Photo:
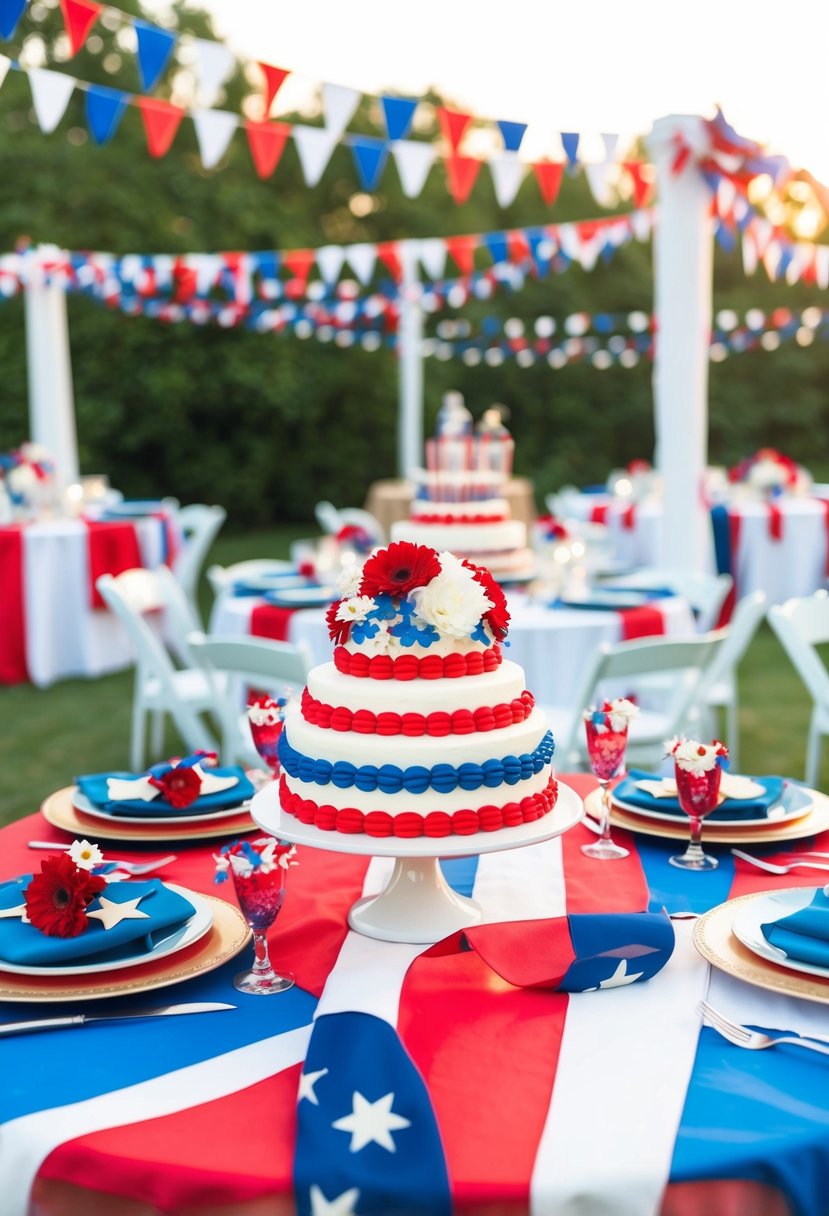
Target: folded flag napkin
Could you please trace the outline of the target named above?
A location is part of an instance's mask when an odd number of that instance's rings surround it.
[[[25,894],[33,875],[27,874],[0,884],[0,970],[4,962],[29,966],[67,966],[76,964],[123,960],[143,954],[176,929],[185,925],[195,912],[193,905],[183,896],[167,887],[158,879],[108,884],[86,907],[87,924],[78,936],[50,936],[21,918],[26,909]]]
[[[805,907],[779,920],[761,925],[761,931],[768,942],[784,952],[789,959],[822,966],[829,966],[829,899],[825,889],[818,889],[810,903]]]
[[[774,776],[747,779],[724,773],[721,780],[721,791],[727,795],[717,808],[706,817],[706,821],[720,821],[727,822],[767,817],[770,809],[782,799],[785,781],[782,777]],[[639,809],[673,815],[686,819],[676,796],[672,778],[666,779],[653,773],[632,769],[613,791],[613,797]],[[668,780],[672,783],[673,793],[669,793]],[[662,790],[658,796],[656,790]]]
[[[472,927],[443,940],[426,952],[427,957],[475,950],[494,971],[509,983],[519,987],[536,987],[572,992],[592,991],[624,985],[652,978],[667,962],[673,951],[675,939],[673,926],[665,913],[610,913],[606,914],[574,914],[557,918],[499,923]]]
[[[254,788],[241,766],[205,767],[203,754],[196,754],[180,760],[165,762],[152,766],[144,773],[114,772],[79,776],[76,780],[79,789],[95,807],[114,816],[149,817],[201,815],[237,806],[253,796]]]

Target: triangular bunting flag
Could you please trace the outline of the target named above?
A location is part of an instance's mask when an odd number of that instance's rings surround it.
[[[83,47],[83,45],[103,6],[90,0],[59,0],[69,41],[72,57]]]
[[[197,97],[199,106],[208,109],[215,105],[218,98],[219,90],[232,71],[235,63],[233,54],[228,47],[221,43],[204,39],[198,38],[191,40],[196,52],[196,68],[198,87]]]
[[[500,207],[507,207],[514,201],[524,176],[524,164],[518,157],[516,152],[506,152],[490,158],[489,165],[496,198]]]
[[[490,233],[483,236],[483,241],[490,254],[493,264],[496,265],[502,264],[508,261],[508,247],[505,233]]]
[[[258,176],[266,180],[274,171],[280,159],[291,130],[290,125],[276,122],[255,122],[248,120],[244,124],[253,161]]]
[[[453,152],[457,153],[460,142],[471,120],[471,115],[451,110],[439,105],[436,109],[442,133],[449,143]]]
[[[464,276],[472,273],[474,269],[475,251],[479,244],[479,238],[474,235],[463,235],[444,239],[447,249]]]
[[[530,261],[532,257],[530,246],[524,231],[520,230],[513,230],[506,234],[510,262],[517,265]]]
[[[567,161],[568,167],[571,168],[579,163],[577,154],[580,138],[579,133],[566,133],[562,132],[560,135],[562,145]]]
[[[449,191],[457,205],[463,204],[468,198],[477,178],[482,162],[476,158],[456,156],[445,158],[445,164]]]
[[[392,144],[392,153],[395,161],[403,192],[407,198],[416,198],[420,195],[436,157],[436,151],[433,144],[419,141],[399,141]]]
[[[609,162],[614,160],[619,139],[619,135],[615,133],[607,133],[601,135],[605,150],[605,155],[604,159]]]
[[[239,124],[239,115],[226,111],[205,109],[191,112],[203,167],[207,169],[214,168],[224,155],[231,139]]]
[[[33,68],[28,70],[28,75],[36,117],[42,133],[50,133],[55,129],[63,117],[76,82],[74,77],[47,69]]]
[[[137,101],[145,128],[148,150],[152,157],[161,158],[167,153],[174,139],[184,115],[183,110],[163,100],[140,97]]]
[[[400,282],[402,275],[402,268],[398,252],[398,247],[396,242],[385,242],[377,245],[377,253],[379,258],[386,267],[396,282]]]
[[[286,78],[290,74],[289,70],[284,69],[259,61],[259,66],[265,76],[264,111],[265,117],[269,114],[273,101]]]
[[[153,88],[163,72],[171,55],[176,42],[176,35],[140,20],[136,19],[133,22],[136,31],[137,41],[138,64],[142,90],[147,91]]]
[[[315,186],[321,178],[327,166],[340,135],[325,128],[315,128],[297,124],[293,128],[292,133],[299,157],[305,183],[309,187]]]
[[[632,185],[634,205],[638,208],[645,206],[649,200],[653,189],[653,180],[644,177],[644,170],[651,168],[639,162],[623,162],[623,167],[630,177]]]
[[[612,193],[609,186],[609,178],[613,165],[605,162],[585,163],[584,168],[591,194],[598,205],[606,208],[612,205]]]
[[[376,246],[368,243],[360,243],[346,247],[346,257],[349,265],[362,285],[366,285],[371,279],[376,262],[377,252]]]
[[[497,124],[500,129],[506,151],[517,152],[520,148],[521,143],[527,128],[527,123],[514,122],[502,120],[498,120]]]
[[[650,237],[653,230],[654,222],[654,212],[650,210],[638,210],[630,214],[629,221],[631,226],[631,230],[636,239],[640,241],[645,241]]]
[[[5,55],[0,55],[0,86],[1,88],[11,64],[11,60]]]
[[[356,90],[340,85],[325,82],[322,86],[324,122],[326,130],[330,133],[336,133],[336,139],[340,139],[356,110],[362,95]]]
[[[85,102],[87,122],[94,141],[100,145],[107,143],[115,133],[128,103],[128,94],[101,86],[90,85],[87,90]]]
[[[390,141],[404,139],[409,131],[418,102],[414,100],[381,96],[381,104],[388,137]]]
[[[342,246],[334,245],[321,247],[316,250],[316,262],[322,278],[327,284],[336,283],[340,275],[345,258],[345,250]]]
[[[296,277],[303,280],[307,279],[316,262],[316,252],[311,249],[300,249],[286,252],[282,256],[283,265]]]
[[[372,191],[376,189],[385,167],[388,155],[388,143],[380,139],[364,136],[350,136],[349,141],[362,188],[367,191]]]
[[[543,161],[539,162],[533,162],[532,167],[536,177],[541,195],[546,205],[552,205],[557,199],[562,179],[564,165],[560,162],[554,162]]]
[[[752,275],[756,272],[758,264],[758,253],[756,243],[752,233],[748,232],[743,234],[742,251],[743,270],[746,275]]]
[[[0,0],[0,37],[4,40],[10,40],[13,36],[19,20],[27,4],[27,0]]]
[[[815,277],[818,288],[826,289],[829,285],[829,246],[820,245],[815,247]]]
[[[429,278],[435,280],[442,278],[445,272],[447,252],[445,240],[441,238],[430,238],[417,241],[419,260]]]

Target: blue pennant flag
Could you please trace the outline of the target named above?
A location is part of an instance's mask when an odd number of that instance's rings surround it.
[[[567,159],[568,167],[572,167],[578,164],[578,158],[577,154],[580,137],[579,133],[566,133],[562,132],[560,136],[565,154]]]
[[[363,136],[353,136],[349,139],[355,164],[363,189],[367,191],[372,191],[377,187],[385,167],[388,155],[388,143],[380,139]]]
[[[172,53],[176,40],[176,36],[158,27],[136,19],[134,23],[138,42],[138,58],[141,86],[144,91],[151,90],[162,74]]]
[[[390,97],[383,95],[381,101],[389,141],[405,138],[409,131],[418,102],[414,100]]]
[[[6,40],[12,38],[18,22],[26,6],[27,0],[0,0],[0,38]]]
[[[548,251],[551,247],[549,239],[542,229],[536,228],[526,229],[525,233],[536,269],[539,274],[548,273],[551,259],[550,251],[544,253],[545,247]]]
[[[509,260],[507,237],[502,233],[483,234],[483,241],[490,254],[493,264],[503,263]]]
[[[526,123],[515,122],[502,120],[497,120],[497,124],[501,132],[504,144],[505,150],[517,152],[520,148],[523,137],[527,127]]]
[[[726,252],[730,253],[733,252],[736,246],[736,239],[734,234],[730,228],[721,221],[717,221],[715,229],[715,237],[719,246]]]
[[[127,93],[96,85],[90,85],[86,94],[86,115],[89,128],[95,142],[100,145],[107,143],[116,131],[127,105]]]
[[[367,1013],[336,1013],[316,1018],[299,1087],[294,1179],[297,1216],[315,1216],[322,1212],[347,1212],[367,1216],[450,1216],[449,1180],[439,1130],[426,1086],[392,1025]]]
[[[279,264],[279,259],[276,253],[272,251],[262,251],[256,254],[256,268],[263,281],[274,281],[278,278]]]

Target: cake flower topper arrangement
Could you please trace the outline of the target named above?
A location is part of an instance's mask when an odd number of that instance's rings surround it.
[[[25,909],[8,909],[6,915],[17,913],[23,921],[48,936],[66,938],[79,936],[88,926],[87,908],[91,901],[106,888],[106,879],[91,872],[105,861],[99,847],[85,840],[74,840],[68,851],[46,857],[42,860],[40,873],[33,876],[25,890]]]
[[[250,841],[234,841],[222,847],[219,854],[214,854],[215,870],[214,880],[217,884],[227,881],[231,870],[238,875],[245,878],[251,877],[255,873],[269,875],[279,868],[285,870],[298,864],[295,846],[280,841],[272,837]]]
[[[330,606],[326,617],[331,639],[341,645],[350,639],[359,645],[370,641],[377,653],[388,653],[399,647],[429,647],[443,638],[470,639],[489,646],[506,638],[509,620],[505,597],[489,571],[447,552],[439,553],[426,546],[400,540],[374,553],[360,569],[348,573],[340,586],[345,595]]]
[[[729,470],[729,481],[733,484],[747,485],[756,490],[781,494],[785,492],[791,493],[804,492],[808,489],[811,479],[806,470],[794,460],[773,448],[767,447],[760,449],[753,455]]]

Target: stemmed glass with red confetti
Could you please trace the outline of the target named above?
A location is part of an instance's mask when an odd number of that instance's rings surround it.
[[[704,853],[701,846],[702,819],[718,806],[722,772],[728,758],[728,749],[717,739],[706,745],[694,740],[684,739],[675,742],[670,749],[674,759],[677,793],[680,807],[690,820],[690,841],[685,853],[669,857],[670,865],[695,872],[717,869],[718,863],[716,858]]]
[[[600,835],[598,840],[582,846],[582,852],[592,858],[602,860],[619,859],[628,855],[628,850],[612,841],[610,829],[610,805],[609,782],[623,772],[629,725],[632,719],[638,712],[638,706],[626,699],[620,698],[613,701],[605,701],[601,707],[584,711],[584,718],[588,755],[591,771],[597,779],[601,793]]]
[[[275,778],[279,774],[280,766],[278,755],[278,744],[284,725],[287,697],[283,696],[275,698],[269,695],[260,695],[253,698],[248,706],[248,717],[253,743],[258,753],[268,766]]]
[[[258,995],[267,995],[288,990],[295,983],[291,977],[275,973],[269,958],[267,932],[276,919],[283,905],[287,872],[296,852],[294,846],[281,843],[270,836],[252,841],[244,841],[225,846],[215,858],[217,867],[216,880],[220,882],[231,874],[242,915],[253,932],[254,946],[254,962],[251,969],[236,976],[232,983],[238,991]]]

